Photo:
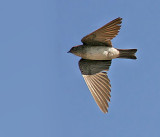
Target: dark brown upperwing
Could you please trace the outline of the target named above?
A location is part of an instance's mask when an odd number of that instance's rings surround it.
[[[108,23],[102,27],[93,32],[86,36],[81,39],[82,43],[85,45],[105,45],[111,47],[112,47],[111,41],[118,33],[120,29],[122,21],[122,18],[118,17],[120,18],[117,18]]]

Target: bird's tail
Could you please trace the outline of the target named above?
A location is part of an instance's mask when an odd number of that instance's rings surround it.
[[[119,53],[120,53],[118,58],[122,58],[131,59],[137,59],[136,55],[135,54],[137,51],[137,49],[118,49]]]

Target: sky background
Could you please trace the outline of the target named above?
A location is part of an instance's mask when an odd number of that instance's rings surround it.
[[[126,0],[25,0],[1,0],[0,3],[0,137],[152,137],[160,137],[160,47],[160,0],[136,0],[132,1]],[[108,73],[112,85],[111,92],[111,101],[109,105],[109,113],[105,114],[100,111],[89,91],[78,68],[78,62],[80,58],[66,52],[73,46],[81,44],[81,38],[102,26],[117,17],[123,17],[122,26],[119,34],[112,42],[115,48],[138,48],[137,60],[114,59]]]

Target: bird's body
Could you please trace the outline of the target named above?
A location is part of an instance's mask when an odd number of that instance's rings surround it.
[[[96,60],[109,60],[119,57],[119,52],[116,48],[104,46],[100,46],[102,45],[98,46],[84,45],[80,45],[75,47],[78,49],[79,49],[77,53],[74,54],[83,58],[83,59]]]
[[[117,35],[119,31],[121,26],[121,22],[122,18],[118,18],[114,20],[113,20],[97,30],[82,38],[82,41],[83,45],[81,45],[75,46],[70,49],[69,53],[71,53],[82,58],[79,62],[79,67],[83,77],[92,95],[100,109],[105,113],[108,112],[108,103],[110,100],[110,90],[111,86],[106,72],[111,64],[111,60],[117,58],[136,59],[135,52],[136,54],[137,49],[117,49],[112,46],[111,40]]]

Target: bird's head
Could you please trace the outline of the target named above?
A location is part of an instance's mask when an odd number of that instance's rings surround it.
[[[79,54],[80,54],[82,50],[81,45],[77,45],[79,46],[75,46],[70,49],[67,53],[71,53],[76,55],[79,56]]]
[[[72,54],[79,52],[77,50],[79,49],[77,47],[73,47],[66,53],[74,53]]]

